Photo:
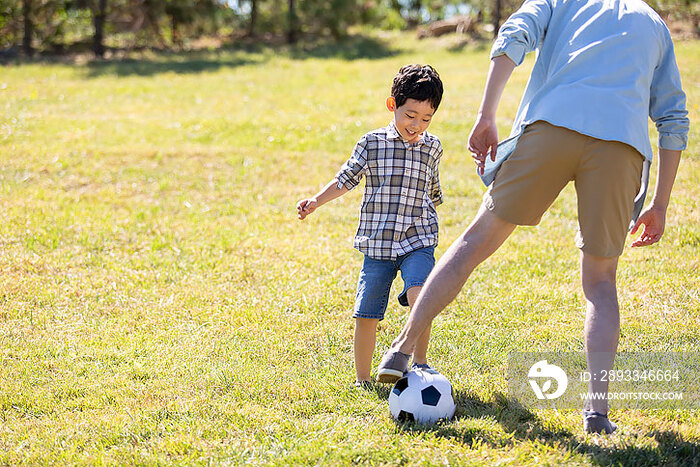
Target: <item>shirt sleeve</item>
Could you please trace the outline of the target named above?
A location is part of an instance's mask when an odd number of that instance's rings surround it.
[[[649,117],[655,122],[659,137],[658,144],[660,148],[672,150],[684,150],[687,146],[689,127],[689,120],[687,116],[685,92],[683,92],[672,41],[669,34],[666,38],[666,46],[660,60],[654,72],[651,87],[649,106]]]
[[[337,187],[340,188],[344,187],[349,190],[354,189],[360,182],[367,169],[367,137],[363,136],[356,145],[351,156],[343,165],[337,174],[336,179],[338,180]]]
[[[501,27],[490,54],[491,59],[497,56],[506,55],[518,66],[522,63],[526,54],[535,50],[544,38],[552,13],[552,7],[549,0],[527,0]]]
[[[438,145],[432,169],[432,175],[429,186],[429,196],[435,207],[443,203],[443,194],[440,183],[439,176],[439,163],[443,153],[442,145]]]

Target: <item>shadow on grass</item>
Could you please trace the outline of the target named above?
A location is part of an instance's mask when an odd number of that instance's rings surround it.
[[[368,59],[380,59],[395,55],[399,52],[393,49],[385,42],[379,39],[362,35],[351,35],[339,40],[318,40],[308,44],[302,44],[289,49],[289,55],[293,58],[297,59],[320,58],[333,58],[345,60]]]
[[[391,49],[387,43],[378,39],[361,35],[353,35],[340,40],[320,39],[291,46],[285,45],[267,45],[263,43],[251,42],[224,46],[218,49],[183,52],[163,52],[151,51],[149,58],[129,58],[91,61],[86,64],[87,77],[92,78],[106,75],[121,76],[151,76],[165,73],[192,74],[215,71],[226,68],[234,68],[247,65],[263,64],[274,56],[285,56],[297,60],[303,60],[312,58],[349,60],[364,59],[377,59],[391,56],[399,52]]]
[[[491,49],[492,41],[481,38],[476,38],[478,39],[467,41],[463,41],[450,46],[447,50],[452,53],[461,53],[468,49],[472,51],[481,52],[486,51]]]
[[[495,402],[485,402],[470,393],[456,393],[457,403],[456,419],[471,418],[489,419],[497,421],[506,433],[510,433],[518,441],[532,440],[560,451],[565,450],[573,454],[584,454],[595,464],[600,465],[640,466],[676,465],[691,466],[700,466],[700,443],[683,440],[678,433],[670,431],[649,431],[646,436],[655,440],[659,445],[639,447],[635,446],[614,447],[600,446],[594,442],[583,442],[573,433],[565,429],[554,429],[544,426],[541,420],[533,413],[515,401],[509,400],[502,394],[497,394]],[[429,432],[441,437],[449,438],[461,443],[470,444],[474,442],[484,443],[496,448],[503,448],[509,441],[501,436],[475,427],[458,427],[453,423],[447,423],[425,426],[413,423],[396,423],[400,430],[412,432]],[[385,391],[388,398],[389,389]]]
[[[388,398],[393,387],[392,385],[388,384],[380,384],[378,383],[373,385],[372,389],[380,398],[388,400]]]
[[[201,52],[164,53],[159,53],[153,58],[144,58],[140,59],[130,58],[110,60],[98,60],[90,62],[86,65],[87,77],[92,78],[108,75],[119,76],[152,76],[164,73],[191,74],[216,71],[223,68],[234,68],[245,65],[265,63],[266,58],[259,56],[234,55],[226,52]]]

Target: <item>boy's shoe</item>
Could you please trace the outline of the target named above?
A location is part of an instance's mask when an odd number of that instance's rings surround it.
[[[424,364],[418,364],[414,362],[411,366],[411,371],[418,370],[420,370],[426,372],[437,372],[437,370],[426,363]]]
[[[367,391],[371,391],[374,387],[374,385],[372,381],[356,381],[354,384],[354,388],[363,390]]]
[[[387,383],[391,384],[396,382],[408,372],[410,356],[399,351],[388,350],[384,355],[377,369],[377,381],[381,383]]]
[[[432,375],[437,375],[441,373],[427,363],[413,363],[413,365],[411,365],[411,371],[421,371],[425,373],[429,373]]]
[[[617,425],[609,420],[607,415],[602,414],[598,412],[583,410],[583,428],[586,433],[611,434],[617,429]]]

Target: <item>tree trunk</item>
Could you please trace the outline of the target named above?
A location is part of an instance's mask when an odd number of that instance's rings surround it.
[[[494,9],[492,17],[493,21],[494,33],[494,38],[498,36],[498,32],[501,24],[501,0],[494,0]]]
[[[182,42],[179,29],[179,23],[176,14],[172,14],[170,18],[171,22],[171,34],[172,42],[179,47],[182,45]]]
[[[297,35],[297,19],[295,11],[295,0],[288,0],[289,29],[288,30],[288,43],[292,44],[296,43],[298,38]]]
[[[93,13],[94,17],[94,28],[95,30],[93,47],[94,53],[97,58],[101,58],[104,56],[105,50],[103,42],[104,38],[104,25],[106,16],[107,0],[98,0],[97,11]]]
[[[32,42],[33,26],[31,16],[32,7],[31,0],[23,0],[23,14],[24,26],[23,47],[24,54],[28,56],[33,56]]]
[[[254,37],[256,33],[256,26],[258,14],[258,7],[257,0],[250,0],[251,8],[250,17],[250,21],[247,35],[250,37]]]

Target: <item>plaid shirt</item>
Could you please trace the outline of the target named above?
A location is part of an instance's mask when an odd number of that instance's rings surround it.
[[[417,143],[411,145],[403,140],[393,122],[386,127],[368,133],[359,140],[351,156],[337,174],[338,188],[344,187],[351,190],[358,185],[363,175],[367,178],[361,206],[359,226],[354,241],[354,247],[372,259],[391,260],[420,248],[436,245],[438,240],[438,221],[435,207],[442,202],[442,193],[439,181],[438,165],[443,152],[439,138],[425,132]]]

